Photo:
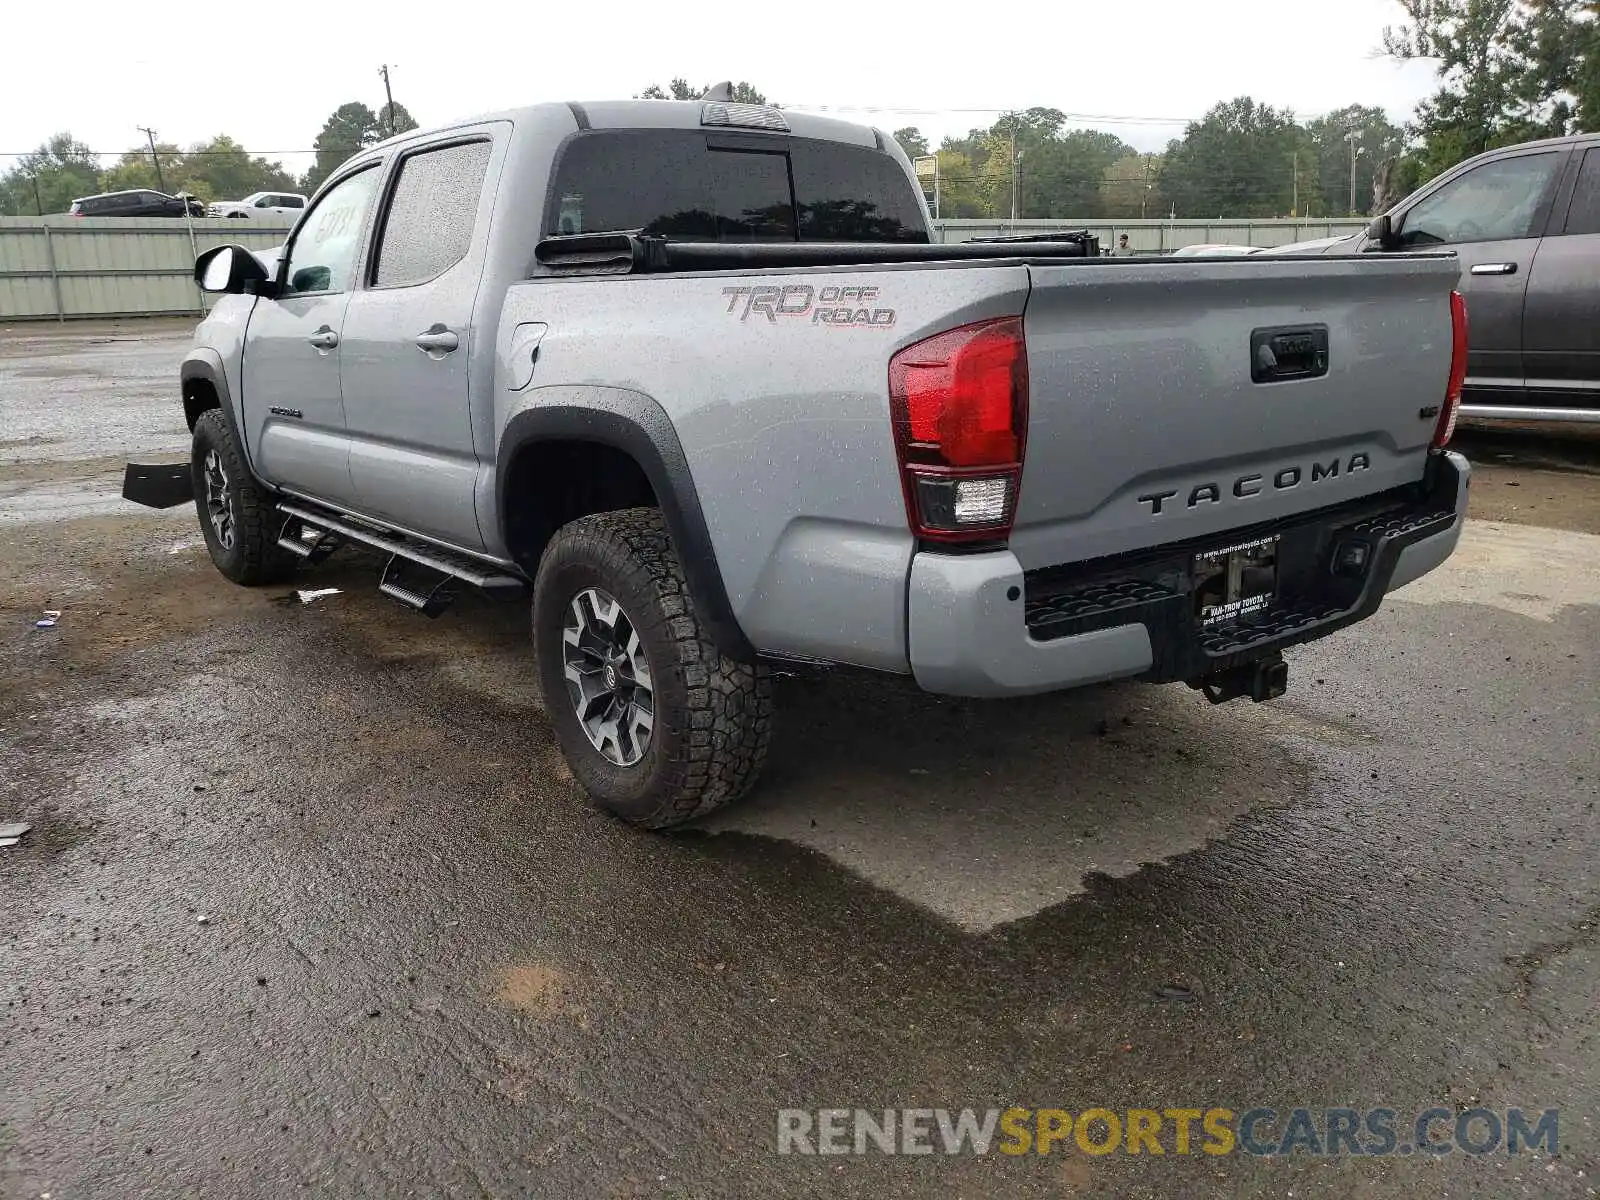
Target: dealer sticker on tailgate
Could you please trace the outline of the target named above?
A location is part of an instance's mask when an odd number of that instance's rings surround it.
[[[1273,535],[1251,541],[1196,554],[1194,560],[1194,590],[1197,618],[1201,625],[1210,626],[1232,621],[1265,608],[1271,603],[1276,589],[1276,560],[1278,537]]]

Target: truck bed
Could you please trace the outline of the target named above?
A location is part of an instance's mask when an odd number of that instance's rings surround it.
[[[1458,272],[1450,255],[1152,260],[1035,255],[1036,246],[987,244],[971,258],[796,267],[786,261],[799,247],[739,246],[739,257],[759,261],[782,248],[786,266],[616,274],[542,275],[509,288],[498,333],[502,413],[530,404],[571,402],[574,387],[652,398],[676,430],[734,613],[756,646],[798,654],[852,647],[849,662],[906,670],[905,582],[919,545],[910,531],[891,426],[887,364],[898,349],[961,324],[1021,315],[1026,329],[1029,410],[1019,505],[1008,545],[1026,571],[1213,535],[1361,498],[1421,479],[1434,422],[1423,410],[1444,400],[1451,357],[1450,293]],[[1325,333],[1325,369],[1303,378],[1253,380],[1258,333]],[[896,246],[894,252],[950,252],[954,247]]]

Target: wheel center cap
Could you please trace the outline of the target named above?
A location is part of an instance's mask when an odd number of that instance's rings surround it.
[[[616,668],[613,664],[608,663],[604,668],[603,675],[605,686],[609,689],[615,689],[618,685],[618,674]]]

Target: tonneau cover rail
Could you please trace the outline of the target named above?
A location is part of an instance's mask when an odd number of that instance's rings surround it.
[[[559,235],[539,241],[534,254],[539,266],[564,274],[639,274],[763,268],[847,266],[872,264],[1015,259],[1019,254],[1018,245],[1000,242],[930,243],[793,242],[755,243],[679,241],[635,232]],[[1078,259],[1099,257],[1099,240],[1088,233],[1066,232],[1049,241],[1027,240],[1025,254],[1029,259]]]

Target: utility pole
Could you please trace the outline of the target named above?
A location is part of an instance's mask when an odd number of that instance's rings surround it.
[[[1350,146],[1349,212],[1352,216],[1356,215],[1357,165],[1358,150],[1357,141],[1358,131],[1352,127],[1347,134],[1347,140]]]
[[[1020,192],[1022,151],[1013,151],[1012,205],[1012,220],[1013,224],[1019,219],[1020,211],[1019,196]]]
[[[36,202],[36,209],[37,215],[43,216],[42,205],[42,201],[40,193],[37,174],[32,174],[30,178]]]
[[[146,132],[158,181],[158,187],[163,193],[166,189],[155,142],[155,133],[154,128],[138,126],[139,131]]]
[[[1016,127],[1014,117],[1010,124],[1010,155],[1011,177],[1011,220],[1014,224],[1018,217],[1018,198],[1017,194],[1018,172],[1018,163],[1016,143]]]
[[[1146,219],[1146,211],[1151,187],[1150,176],[1151,160],[1152,156],[1147,154],[1144,159],[1143,188],[1141,195],[1141,205],[1140,220]]]
[[[1292,157],[1292,200],[1291,217],[1299,217],[1298,194],[1298,151],[1295,150]]]
[[[379,71],[384,83],[387,104],[386,108],[390,136],[395,135],[395,113],[390,82],[390,69],[388,64],[383,64]]]

